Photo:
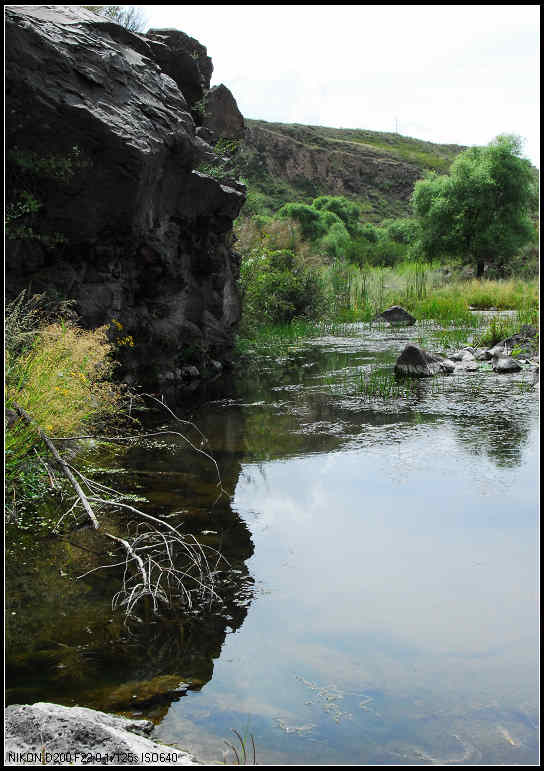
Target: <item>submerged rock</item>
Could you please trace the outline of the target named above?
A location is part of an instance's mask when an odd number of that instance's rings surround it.
[[[5,709],[5,727],[4,754],[6,765],[142,765],[144,753],[152,753],[152,765],[199,765],[193,756],[179,749],[155,742],[139,734],[152,732],[153,724],[147,720],[132,720],[81,707],[67,707],[55,704],[38,702],[32,705],[11,705]]]
[[[393,306],[378,314],[374,319],[374,321],[385,321],[391,324],[409,326],[415,324],[416,319],[404,309],[399,306]]]
[[[430,354],[423,349],[412,344],[408,344],[397,359],[394,370],[396,375],[415,377],[427,377],[442,373],[446,374],[452,371],[452,362],[436,354]]]

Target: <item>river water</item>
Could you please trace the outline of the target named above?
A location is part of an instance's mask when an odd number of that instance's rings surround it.
[[[360,376],[376,366],[387,372],[408,340],[421,339],[422,328],[386,330],[360,324],[341,335],[311,339],[228,379],[223,378],[193,399],[190,412],[178,405],[178,414],[194,421],[207,437],[232,498],[217,497],[215,472],[204,457],[196,457],[177,438],[132,450],[113,460],[125,487],[146,497],[154,513],[181,512],[185,525],[228,556],[232,569],[222,607],[200,619],[175,619],[128,633],[109,609],[108,581],[93,575],[62,593],[70,621],[59,629],[57,576],[52,568],[40,605],[41,634],[9,615],[32,605],[33,597],[17,595],[8,609],[8,701],[46,700],[84,704],[154,718],[156,739],[188,749],[204,760],[233,762],[225,741],[240,746],[231,729],[254,739],[259,764],[538,764],[538,396],[528,387],[532,372],[498,376],[489,370],[421,381],[410,395],[391,399],[364,396],[358,387]],[[159,700],[136,699],[138,684],[162,677],[190,685]],[[66,647],[86,651],[76,675],[59,678],[71,662],[59,657]],[[21,639],[39,637],[28,657],[20,656]],[[132,705],[120,694],[125,683],[135,692]],[[156,426],[175,426],[163,415],[149,420]],[[81,618],[82,590],[88,612]]]

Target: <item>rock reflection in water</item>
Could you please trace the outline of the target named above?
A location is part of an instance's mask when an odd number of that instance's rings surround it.
[[[243,625],[253,594],[253,581],[244,562],[254,553],[249,529],[233,511],[226,496],[218,498],[217,479],[211,464],[183,447],[173,456],[167,440],[158,448],[131,447],[115,461],[109,458],[108,467],[117,464],[110,475],[102,475],[101,480],[125,492],[137,492],[150,500],[140,507],[159,517],[183,506],[179,515],[166,520],[195,535],[200,542],[219,550],[228,562],[223,564],[215,586],[221,600],[209,610],[198,609],[182,613],[170,608],[155,616],[140,608],[140,619],[125,625],[122,615],[111,611],[111,598],[118,579],[110,570],[93,573],[78,581],[76,577],[105,562],[104,543],[92,529],[84,528],[49,542],[15,547],[8,556],[7,574],[6,674],[8,703],[48,701],[126,712],[143,711],[158,720],[168,709],[168,705],[190,690],[198,690],[213,677],[214,660],[219,656],[227,634]],[[221,480],[226,488],[235,489],[240,469],[238,446],[244,421],[224,421],[214,432],[214,442],[221,456]],[[161,415],[147,421],[150,428],[156,428]]]

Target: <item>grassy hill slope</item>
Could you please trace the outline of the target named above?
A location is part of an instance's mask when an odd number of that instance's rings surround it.
[[[445,174],[453,160],[465,147],[457,145],[440,145],[391,133],[376,132],[359,129],[344,129],[276,123],[246,119],[246,133],[239,159],[241,173],[248,182],[249,194],[245,210],[249,214],[274,212],[287,201],[311,202],[314,197],[325,194],[343,195],[361,204],[364,219],[370,222],[378,222],[388,217],[404,216],[410,213],[409,199],[415,182],[430,170]]]

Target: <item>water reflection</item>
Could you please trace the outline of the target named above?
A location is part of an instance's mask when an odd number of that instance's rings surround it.
[[[271,763],[435,764],[534,763],[537,756],[536,478],[537,410],[533,395],[520,391],[516,379],[465,375],[434,389],[430,381],[421,381],[411,402],[387,403],[363,399],[349,389],[350,379],[373,357],[360,340],[312,342],[307,360],[297,354],[279,379],[258,372],[252,385],[246,377],[226,400],[217,400],[214,410],[241,410],[245,417],[245,454],[233,506],[252,531],[256,551],[248,564],[258,590],[242,629],[227,640],[213,678],[202,693],[172,709],[156,730],[163,741],[186,739],[204,759],[217,759],[230,728],[248,726],[257,738],[259,760]],[[378,360],[393,363],[399,341],[388,340]]]
[[[534,394],[518,388],[526,374],[500,377],[491,372],[444,380],[440,388],[424,380],[410,399],[388,402],[360,397],[353,385],[369,365],[391,366],[413,331],[354,330],[351,337],[314,340],[275,363],[210,386],[194,396],[189,410],[180,402],[179,415],[195,421],[207,437],[233,500],[219,499],[206,459],[192,455],[182,443],[128,452],[120,464],[126,489],[146,495],[154,512],[182,511],[183,522],[226,555],[234,568],[224,589],[224,606],[208,617],[168,618],[123,638],[110,633],[107,584],[83,584],[87,605],[70,632],[53,626],[62,582],[49,571],[34,597],[29,594],[33,627],[17,621],[8,640],[11,681],[19,683],[9,698],[29,701],[27,687],[39,698],[84,704],[120,705],[135,683],[150,683],[164,698],[145,702],[145,686],[132,708],[159,719],[156,738],[188,747],[205,760],[218,760],[232,728],[255,734],[259,763],[376,764],[534,764],[537,754],[536,654],[538,634],[536,600],[537,407]],[[50,654],[59,640],[76,647],[84,638],[84,626],[91,614],[96,644],[84,650],[94,669],[83,683],[60,689],[49,674],[33,682],[40,653]],[[26,636],[33,637],[31,664],[20,662],[15,652]],[[75,615],[82,602],[68,592],[64,600]],[[36,619],[43,619],[43,633],[36,634]]]
[[[254,550],[248,525],[233,513],[228,497],[219,497],[214,469],[204,457],[188,451],[184,441],[169,438],[147,447],[134,447],[102,464],[112,471],[101,476],[101,481],[120,490],[145,496],[149,502],[139,505],[156,516],[169,516],[168,522],[178,524],[186,532],[193,532],[200,542],[219,550],[226,559],[215,586],[222,601],[208,610],[183,613],[172,609],[155,616],[140,608],[141,621],[126,625],[121,614],[111,612],[112,595],[119,579],[110,570],[95,572],[80,580],[75,578],[107,561],[103,541],[91,528],[81,529],[60,540],[36,544],[25,541],[8,552],[7,571],[6,675],[8,703],[47,701],[141,714],[160,720],[170,705],[188,692],[200,690],[213,676],[214,660],[219,656],[227,635],[242,626],[253,595],[253,580],[245,563]],[[244,421],[226,419],[214,430],[215,442],[221,457],[221,474],[224,487],[234,490],[240,470],[240,433]],[[157,428],[164,415],[147,418],[148,428]],[[102,466],[100,457],[95,457],[95,465]],[[172,520],[172,510],[179,514]]]

